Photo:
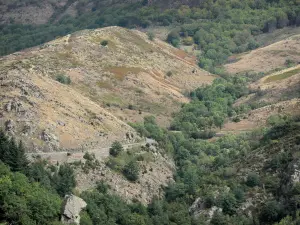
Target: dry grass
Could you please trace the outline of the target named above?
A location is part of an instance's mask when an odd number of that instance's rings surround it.
[[[111,83],[107,81],[97,81],[96,83],[98,87],[106,89],[112,89],[113,87]]]
[[[277,68],[285,67],[285,64],[287,59],[291,60],[295,62],[300,62],[300,41],[299,39],[300,35],[296,35],[267,46],[237,56],[241,60],[225,65],[226,68],[229,73],[238,73],[248,71],[262,72],[266,73],[272,71]]]
[[[116,79],[121,80],[123,80],[127,74],[131,73],[136,74],[137,74],[144,71],[143,69],[136,67],[137,68],[133,67],[111,67],[106,70],[114,74]]]
[[[300,68],[292,70],[291,70],[283,73],[271,76],[270,76],[266,79],[265,79],[264,83],[266,83],[282,80],[288,78],[292,76],[300,73]]]

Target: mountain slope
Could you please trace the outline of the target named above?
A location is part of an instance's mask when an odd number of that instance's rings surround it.
[[[299,50],[300,50],[300,35],[295,35],[293,36],[265,47],[254,50],[235,57],[237,61],[232,63],[225,66],[229,73],[236,73],[246,71],[264,72],[268,72],[277,68],[284,67],[287,59],[294,61],[296,63],[300,62]]]
[[[125,122],[137,122],[147,115],[156,115],[162,124],[166,124],[171,113],[180,107],[180,103],[185,103],[189,101],[183,94],[186,90],[191,90],[200,85],[210,83],[215,77],[196,67],[195,59],[188,57],[185,53],[174,48],[159,40],[149,41],[146,35],[140,32],[116,27],[110,27],[102,29],[81,31],[53,41],[41,46],[1,58],[1,65],[0,69],[2,106],[1,115],[1,123],[5,125],[7,130],[22,136],[27,143],[33,143],[36,148],[48,142],[53,149],[62,148],[77,148],[81,146],[94,145],[108,146],[114,139],[125,140],[133,142],[136,136],[132,130]],[[70,77],[71,85],[61,84],[55,80],[60,77]],[[107,46],[100,45],[105,40],[109,41]]]

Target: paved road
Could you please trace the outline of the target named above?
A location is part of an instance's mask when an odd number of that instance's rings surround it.
[[[75,151],[70,152],[66,151],[56,152],[51,152],[31,153],[26,153],[27,156],[29,160],[33,160],[36,156],[40,156],[43,159],[47,159],[50,163],[54,164],[58,162],[58,163],[62,163],[66,162],[70,163],[71,162],[83,160],[83,155],[84,157],[85,152],[94,153],[96,158],[96,159],[100,160],[109,156],[109,147],[104,147],[106,148],[97,148],[86,151]],[[124,150],[134,147],[143,146],[147,143],[145,141],[143,142],[135,143],[131,144],[123,145]]]

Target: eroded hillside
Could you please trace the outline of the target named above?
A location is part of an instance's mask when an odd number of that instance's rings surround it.
[[[185,92],[212,81],[215,77],[197,68],[195,59],[159,40],[149,41],[146,34],[133,30],[129,30],[117,27],[110,27],[102,29],[81,31],[53,41],[41,46],[1,58],[0,74],[1,78],[1,123],[5,125],[6,130],[22,137],[27,143],[32,143],[31,147],[38,148],[46,143],[54,149],[65,148],[85,148],[89,146],[108,146],[114,139],[125,140],[129,142],[135,142],[137,138],[135,132],[125,123],[139,121],[146,115],[156,115],[161,124],[166,124],[170,115],[179,108],[181,103],[189,102],[184,95]],[[62,84],[56,81],[60,77],[70,77],[71,84]],[[100,43],[107,40],[107,45]]]

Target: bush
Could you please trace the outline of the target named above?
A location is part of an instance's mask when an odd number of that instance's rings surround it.
[[[287,67],[291,67],[296,65],[296,62],[295,61],[291,59],[287,59],[285,62],[285,64]]]
[[[254,187],[259,185],[260,184],[260,180],[258,175],[255,173],[249,173],[247,178],[246,185],[250,187]]]
[[[262,207],[260,215],[260,220],[264,222],[269,222],[269,223],[278,221],[280,218],[282,213],[282,209],[280,203],[276,201],[269,201]]]
[[[221,204],[223,211],[223,213],[230,215],[231,215],[235,214],[237,206],[237,202],[233,194],[229,193],[227,194],[223,196],[222,195]]]
[[[65,76],[64,74],[59,74],[58,76],[57,74],[56,81],[57,81],[63,84],[71,84],[71,80],[69,76]]]
[[[184,43],[182,44],[189,46],[194,44],[194,41],[192,37],[187,37],[185,38],[184,38],[182,42]]]
[[[129,104],[128,107],[129,110],[134,110],[136,108],[131,104]]]
[[[110,155],[114,156],[115,157],[119,155],[124,150],[123,147],[120,142],[116,141],[114,142],[113,143],[110,149],[109,150]]]
[[[174,47],[178,47],[178,46],[180,42],[180,37],[178,33],[179,32],[173,31],[172,31],[168,34],[167,38],[167,42],[168,42],[174,46]]]
[[[139,177],[139,167],[137,163],[138,162],[132,161],[131,161],[126,165],[125,166],[123,170],[123,173],[126,178],[131,181],[136,181]]]
[[[236,123],[241,121],[241,119],[237,116],[233,118],[232,121]]]
[[[106,46],[108,45],[108,40],[103,40],[101,43],[101,45],[105,47]]]
[[[154,33],[152,32],[148,32],[147,35],[149,40],[153,41],[155,37]]]
[[[172,71],[169,71],[165,74],[169,77],[171,77],[173,75]]]

